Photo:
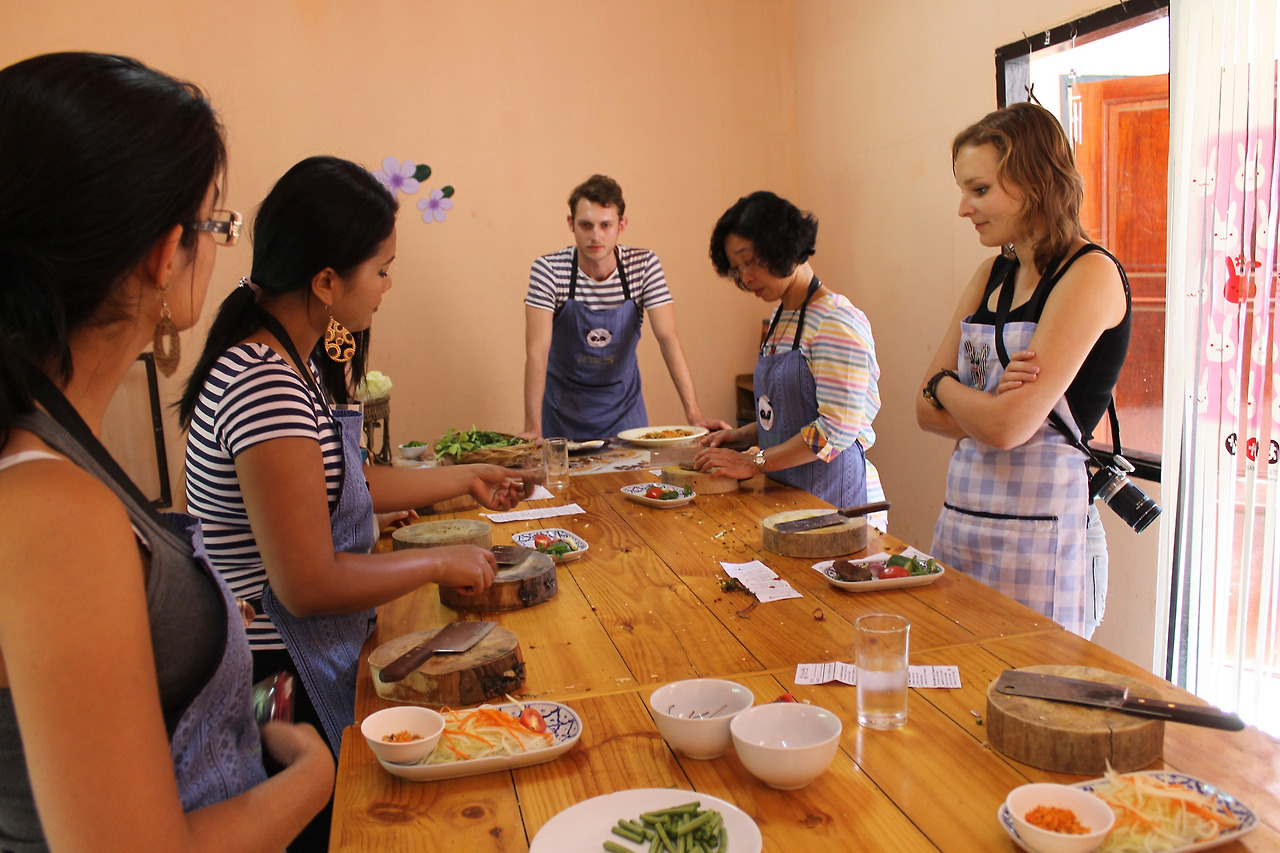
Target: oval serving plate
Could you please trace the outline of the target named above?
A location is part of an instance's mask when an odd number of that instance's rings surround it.
[[[672,499],[647,498],[644,493],[652,487],[657,487],[667,491],[682,491],[678,488],[665,483],[650,482],[625,486],[621,490],[626,497],[641,504],[661,508],[672,508],[686,505],[697,497],[696,492]]]
[[[874,579],[865,581],[844,581],[834,576],[831,570],[834,560],[826,560],[813,564],[814,569],[820,572],[829,583],[838,588],[855,592],[869,592],[927,585],[932,583],[945,574],[946,568],[941,565],[939,571],[932,574],[912,576],[903,578]],[[863,559],[848,561],[854,563],[883,562],[883,559]]]
[[[515,543],[524,547],[536,549],[534,542],[535,537],[540,534],[548,535],[553,540],[565,540],[574,546],[574,550],[558,556],[551,555],[556,562],[566,562],[578,559],[590,548],[586,540],[567,530],[559,528],[549,528],[536,530],[518,532],[512,534],[512,538]]]
[[[569,706],[549,701],[529,701],[522,704],[534,708],[542,714],[553,737],[553,743],[548,747],[508,756],[484,758],[436,764],[419,763],[413,764],[395,764],[378,759],[383,768],[393,775],[415,781],[426,781],[471,776],[496,771],[502,771],[551,761],[572,748],[578,741],[582,731],[582,720]],[[489,706],[518,718],[522,705],[507,704]]]
[[[1203,795],[1216,797],[1239,822],[1237,827],[1223,832],[1213,839],[1169,849],[1167,853],[1191,853],[1209,849],[1228,843],[1258,827],[1258,818],[1250,808],[1217,788],[1195,777],[1172,771],[1159,771],[1137,771],[1170,785],[1178,786]],[[997,814],[999,822],[1014,843],[1029,853],[1036,853],[1018,834],[1007,805],[1001,804]],[[1077,783],[1072,786],[1093,793],[1100,789],[1106,789],[1110,783],[1104,777]]]
[[[762,835],[755,821],[744,811],[732,803],[700,792],[671,788],[649,788],[624,790],[590,798],[561,811],[545,823],[532,840],[529,853],[559,853],[566,850],[600,850],[604,841],[611,841],[625,849],[639,851],[649,850],[649,844],[636,844],[611,833],[610,829],[622,818],[635,819],[643,812],[679,806],[691,802],[698,802],[703,809],[713,809],[720,812],[728,835],[729,847],[735,853],[760,853],[763,848]]]
[[[654,426],[637,428],[621,431],[617,437],[643,447],[662,447],[679,445],[691,443],[709,432],[707,428],[687,425],[670,425],[666,426]],[[645,435],[668,430],[678,430],[687,432],[687,435],[668,438],[644,438]]]

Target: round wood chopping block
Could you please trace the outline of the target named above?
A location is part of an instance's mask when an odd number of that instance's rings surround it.
[[[666,484],[683,489],[687,487],[697,494],[717,494],[733,492],[739,490],[739,481],[735,478],[704,473],[685,469],[678,466],[667,466],[661,469],[661,481]]]
[[[998,693],[993,680],[988,687],[986,725],[989,743],[1001,752],[1018,761],[1044,770],[1090,776],[1103,776],[1108,759],[1117,772],[1124,773],[1140,769],[1162,758],[1164,721],[1146,718],[1107,709]],[[1040,665],[1021,668],[1025,671],[1122,685],[1130,688],[1132,695],[1159,699],[1157,690],[1134,679],[1096,668],[1058,665]]]
[[[527,608],[546,601],[555,596],[558,590],[556,566],[552,556],[532,550],[525,558],[515,565],[500,567],[495,576],[493,584],[484,592],[474,595],[466,595],[453,588],[441,586],[439,590],[441,604],[459,611],[497,611]]]
[[[789,532],[781,532],[776,528],[779,523],[830,514],[835,511],[828,509],[807,509],[781,512],[767,517],[761,521],[762,544],[766,550],[783,556],[809,558],[828,558],[856,553],[865,549],[868,542],[866,519],[861,517],[843,519],[839,524],[812,530]]]
[[[394,702],[455,707],[476,704],[497,698],[522,686],[525,680],[525,666],[515,632],[498,625],[470,650],[456,654],[435,654],[402,680],[388,684],[378,679],[381,670],[405,652],[439,632],[442,628],[433,628],[394,639],[376,648],[369,656],[368,661],[377,695]]]
[[[443,546],[473,544],[488,550],[492,545],[492,525],[486,521],[466,519],[447,519],[421,522],[406,526],[393,531],[393,549],[398,550],[410,548],[427,548]]]

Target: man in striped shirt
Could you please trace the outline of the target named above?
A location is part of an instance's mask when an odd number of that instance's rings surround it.
[[[576,244],[534,260],[526,298],[525,423],[523,437],[565,436],[576,441],[610,437],[625,429],[648,426],[636,355],[645,310],[649,312],[658,342],[689,424],[715,429],[730,428],[728,423],[702,416],[694,384],[676,329],[674,308],[659,259],[651,250],[618,246],[618,238],[626,226],[625,205],[619,184],[604,175],[594,175],[571,192],[568,221]]]

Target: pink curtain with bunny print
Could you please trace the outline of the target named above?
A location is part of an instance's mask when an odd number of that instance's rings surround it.
[[[1168,514],[1161,546],[1161,565],[1173,567],[1162,589],[1170,606],[1167,675],[1206,700],[1237,711],[1253,724],[1280,735],[1280,715],[1262,711],[1280,705],[1280,558],[1276,535],[1280,501],[1277,475],[1280,465],[1280,329],[1277,324],[1277,210],[1280,206],[1280,147],[1277,135],[1277,48],[1280,38],[1275,0],[1185,0],[1171,7],[1172,28],[1168,315],[1163,495]]]

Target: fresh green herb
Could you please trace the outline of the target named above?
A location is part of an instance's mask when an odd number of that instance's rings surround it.
[[[425,446],[427,442],[419,441],[414,440],[404,443],[403,447],[412,448]]]
[[[507,436],[496,432],[478,430],[474,425],[469,431],[461,432],[451,429],[436,442],[435,449],[437,455],[458,458],[465,453],[481,449],[512,446],[524,443],[522,439]]]

